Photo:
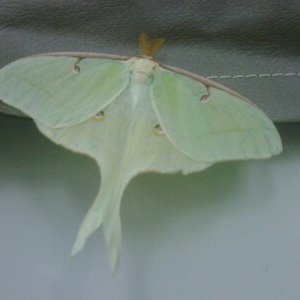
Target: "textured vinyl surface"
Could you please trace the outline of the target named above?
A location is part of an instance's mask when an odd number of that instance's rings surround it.
[[[23,1],[0,0],[0,67],[18,58],[42,52],[65,51],[92,51],[126,55],[137,55],[137,38],[141,31],[147,32],[153,37],[164,37],[167,45],[157,56],[158,60],[211,78],[236,90],[263,108],[274,121],[300,121],[299,95],[300,67],[299,51],[300,47],[300,23],[299,19],[300,5],[294,1],[279,0],[273,1],[269,0],[245,2],[237,1],[124,1],[75,1],[59,0],[53,1],[39,0]]]

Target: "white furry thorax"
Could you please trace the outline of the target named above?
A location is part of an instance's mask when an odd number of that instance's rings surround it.
[[[146,82],[153,77],[153,75],[158,64],[149,58],[143,57],[132,57],[128,62],[129,68],[132,74],[132,78],[133,80],[141,83]]]

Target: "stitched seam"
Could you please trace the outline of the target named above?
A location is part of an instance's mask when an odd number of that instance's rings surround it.
[[[212,79],[228,79],[249,78],[264,78],[269,77],[273,78],[278,77],[300,77],[300,72],[291,72],[287,73],[261,73],[245,74],[227,75],[214,75],[208,76],[205,78]]]

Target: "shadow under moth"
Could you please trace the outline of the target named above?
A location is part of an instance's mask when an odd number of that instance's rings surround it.
[[[0,98],[5,103],[19,109],[34,120],[39,130],[52,141],[74,151],[88,155],[94,159],[100,168],[101,176],[101,187],[80,228],[72,252],[73,256],[84,247],[87,238],[102,224],[112,267],[116,268],[119,260],[121,245],[121,232],[120,205],[123,192],[130,180],[139,173],[150,171],[165,173],[181,172],[185,174],[203,170],[215,163],[223,161],[268,158],[282,151],[281,141],[275,126],[265,113],[238,93],[217,83],[190,72],[155,61],[152,57],[163,44],[163,39],[150,40],[144,32],[139,38],[140,56],[131,57],[97,53],[70,52],[48,53],[23,58],[9,64],[0,70]]]

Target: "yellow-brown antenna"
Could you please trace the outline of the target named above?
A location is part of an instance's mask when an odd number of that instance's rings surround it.
[[[140,34],[139,39],[139,47],[140,51],[144,56],[153,57],[158,51],[158,50],[162,48],[164,44],[164,38],[150,39],[149,36],[145,33],[144,32]]]

